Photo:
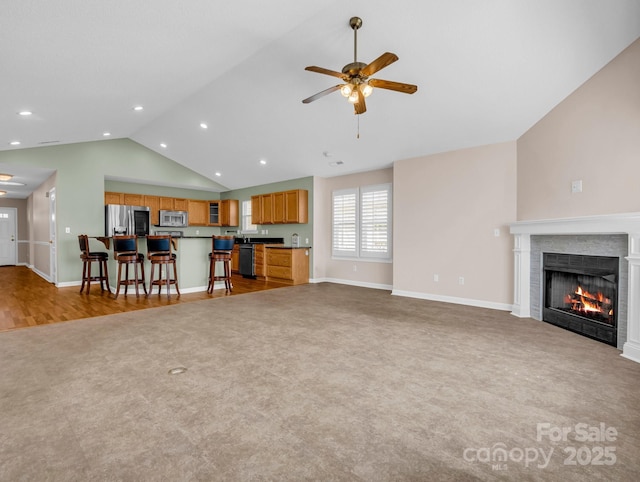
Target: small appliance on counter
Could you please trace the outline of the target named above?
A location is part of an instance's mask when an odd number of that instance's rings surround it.
[[[188,212],[184,211],[179,211],[159,210],[159,227],[188,227]]]
[[[149,234],[150,220],[150,208],[145,206],[138,206],[109,204],[105,206],[105,236],[110,237],[117,235],[129,235],[146,236]]]

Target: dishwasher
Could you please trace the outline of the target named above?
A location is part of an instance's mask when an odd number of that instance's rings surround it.
[[[239,272],[243,277],[247,278],[251,278],[255,279],[254,261],[255,255],[255,244],[241,244],[239,247]]]

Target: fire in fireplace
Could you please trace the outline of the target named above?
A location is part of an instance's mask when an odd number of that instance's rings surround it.
[[[556,325],[615,346],[617,335],[617,292],[619,259],[615,257],[591,256],[567,254],[543,253],[543,268],[545,275],[545,282],[543,312],[543,320]]]

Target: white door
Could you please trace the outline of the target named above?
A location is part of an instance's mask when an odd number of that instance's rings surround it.
[[[0,207],[0,266],[9,265],[16,265],[17,261],[17,208]]]
[[[50,238],[50,279],[52,283],[57,284],[57,277],[56,246],[56,201],[55,188],[52,188],[49,192],[49,197],[50,201],[49,206]]]

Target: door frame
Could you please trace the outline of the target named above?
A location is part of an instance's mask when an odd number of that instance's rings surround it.
[[[17,251],[18,239],[17,233],[18,231],[17,218],[18,214],[17,212],[17,208],[13,207],[0,207],[3,210],[12,211],[13,215],[13,237],[12,248],[13,254],[12,252],[13,264],[14,266],[18,264],[18,249]]]
[[[57,230],[56,213],[56,190],[54,186],[47,193],[49,200],[49,227],[50,265],[50,281],[57,286],[57,274],[56,237]]]

